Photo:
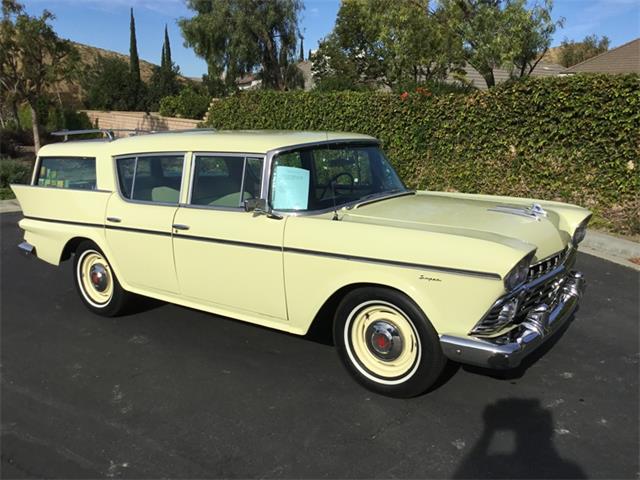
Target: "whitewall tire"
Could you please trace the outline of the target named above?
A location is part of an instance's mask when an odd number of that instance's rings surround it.
[[[346,295],[337,308],[334,320],[334,341],[342,362],[355,379],[372,391],[393,397],[411,397],[424,392],[436,382],[446,365],[446,359],[441,350],[438,335],[422,311],[405,295],[395,290],[378,287],[365,287],[353,291]]]
[[[76,250],[73,263],[74,283],[82,301],[88,309],[100,315],[107,316],[115,316],[123,313],[130,299],[131,295],[122,288],[105,255],[93,242],[85,241],[80,244]]]

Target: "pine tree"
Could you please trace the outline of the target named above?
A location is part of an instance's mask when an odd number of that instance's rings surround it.
[[[131,8],[130,13],[130,89],[129,104],[130,108],[134,110],[139,107],[141,98],[141,81],[139,60],[137,48],[137,44],[135,26],[135,20],[133,14],[133,8]]]

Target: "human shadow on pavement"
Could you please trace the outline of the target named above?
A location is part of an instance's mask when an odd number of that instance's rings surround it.
[[[577,479],[588,477],[578,464],[560,457],[553,443],[554,426],[552,413],[547,409],[542,408],[538,399],[501,399],[485,408],[483,414],[484,428],[480,438],[459,465],[453,476],[457,479],[468,478],[558,478]]]

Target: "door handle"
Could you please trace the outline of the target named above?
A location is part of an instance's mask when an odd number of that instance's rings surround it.
[[[107,217],[106,220],[110,222],[116,223],[120,223],[121,221],[121,219],[117,217]]]
[[[180,224],[173,224],[172,227],[177,230],[189,230],[190,227],[188,225]]]

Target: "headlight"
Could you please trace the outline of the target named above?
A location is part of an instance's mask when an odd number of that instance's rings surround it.
[[[582,222],[576,229],[573,236],[572,241],[573,245],[576,246],[581,242],[583,241],[586,235],[587,227],[589,220],[589,218],[588,218]]]
[[[505,287],[508,292],[513,290],[525,282],[528,276],[529,270],[530,262],[532,255],[528,255],[520,261],[505,277],[504,280]]]

